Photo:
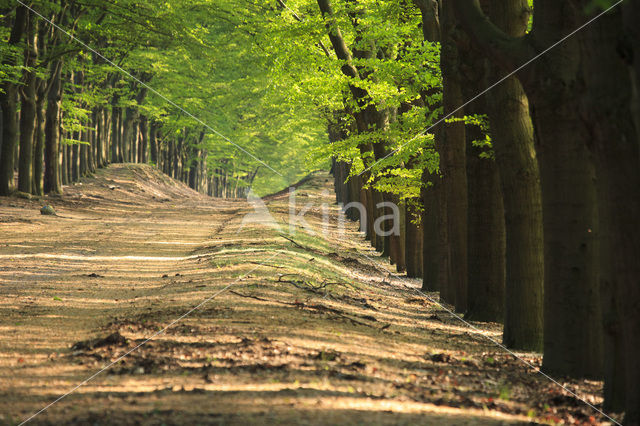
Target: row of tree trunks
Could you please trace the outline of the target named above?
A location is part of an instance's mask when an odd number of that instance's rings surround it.
[[[123,83],[119,75],[111,75],[102,84],[104,89],[115,89],[108,110],[100,106],[91,112],[88,122],[81,124],[88,129],[69,134],[62,129],[63,118],[62,101],[65,91],[74,90],[82,91],[85,84],[82,68],[69,74],[65,69],[64,56],[50,55],[55,49],[63,49],[64,37],[49,25],[40,25],[23,5],[1,11],[8,21],[11,30],[7,42],[10,47],[24,46],[23,64],[16,63],[20,55],[7,55],[2,58],[2,66],[12,70],[22,65],[22,82],[7,78],[0,89],[0,195],[8,195],[16,189],[26,193],[41,195],[45,193],[60,193],[63,184],[68,184],[112,162],[147,162],[150,158],[152,163],[165,168],[169,174],[203,192],[217,192],[222,196],[243,197],[257,174],[257,170],[235,178],[217,179],[207,167],[206,152],[191,150],[186,133],[180,138],[162,139],[161,126],[142,115],[137,108],[120,106]],[[61,24],[68,22],[73,24],[83,8],[70,3],[54,2],[59,6],[50,19]],[[147,89],[132,83],[136,104],[142,104],[147,94]],[[171,162],[160,154],[166,149],[160,145],[169,146]],[[150,81],[151,74],[144,74],[139,77],[142,82]],[[18,172],[17,188],[13,186],[16,168]],[[73,81],[74,87],[65,88],[66,81]],[[212,189],[216,180],[219,189]],[[94,62],[101,62],[94,54]],[[45,69],[47,76],[41,77]]]
[[[595,159],[599,221],[600,282],[600,290],[603,300],[605,348],[605,409],[616,412],[625,411],[625,425],[640,425],[640,370],[634,355],[640,348],[640,289],[638,285],[640,249],[640,226],[638,219],[640,212],[640,168],[640,102],[637,89],[640,83],[639,36],[637,18],[640,9],[636,1],[622,5],[599,19],[578,37],[587,96],[582,97],[581,113],[589,129],[590,139],[585,143]],[[578,7],[584,8],[586,2],[577,0]]]
[[[519,76],[528,95],[537,137],[536,151],[539,159],[542,191],[544,254],[544,368],[550,372],[580,377],[600,375],[602,370],[601,332],[597,285],[597,217],[594,163],[585,143],[590,137],[582,119],[576,114],[584,88],[581,81],[577,40],[570,39],[548,52]],[[495,55],[495,62],[509,71],[520,65],[533,49],[528,40],[536,40],[536,46],[548,46],[579,25],[581,20],[577,11],[558,7],[555,3],[540,2],[536,7],[536,27],[516,50],[511,43],[503,49],[495,43],[496,34],[500,34],[501,40],[508,40],[509,36],[487,21],[476,2],[464,0],[457,3],[456,8],[465,26],[484,47],[485,51]]]
[[[122,109],[118,107],[117,96],[109,109],[100,108],[93,109],[87,123],[83,123],[83,130],[69,134],[62,130],[61,124],[64,120],[61,104],[65,80],[74,81],[74,90],[83,90],[84,77],[81,71],[62,77],[63,62],[57,61],[50,65],[51,75],[46,81],[39,78],[28,67],[22,74],[26,83],[16,95],[16,109],[19,93],[21,109],[15,124],[19,124],[20,132],[11,133],[11,137],[20,141],[19,145],[12,148],[12,158],[18,157],[18,189],[23,192],[41,195],[45,192],[59,192],[62,185],[69,184],[107,164],[109,159],[124,159],[125,152],[135,162],[146,162],[149,157],[158,162],[159,142],[161,127],[154,122],[149,126],[147,117],[138,114],[133,127],[135,134],[127,136]],[[207,168],[206,151],[181,148],[189,146],[180,139],[166,141],[170,152],[178,153],[180,158],[164,161],[167,173],[180,179],[201,192],[208,193],[214,181]],[[223,196],[242,197],[257,174],[257,169],[245,177],[237,179],[216,192]],[[30,64],[31,51],[38,51],[37,30],[29,27],[27,31],[29,40],[26,65]],[[12,191],[13,169],[12,178],[6,182],[8,194]],[[191,142],[201,143],[205,134],[201,132],[199,139]],[[140,96],[138,100],[142,102],[144,97]],[[129,137],[129,143],[124,142]]]
[[[638,12],[636,4],[617,7],[534,62],[518,75],[530,102],[536,137],[535,147],[540,166],[544,246],[544,370],[553,374],[583,377],[605,377],[605,408],[626,411],[625,424],[640,424],[640,388],[638,384],[638,370],[632,355],[639,348],[640,314],[640,292],[637,285],[640,232],[637,218],[640,213],[640,201],[637,189],[640,183],[638,95],[628,88],[638,87],[637,60],[633,60],[639,35],[634,19],[627,18]],[[588,1],[575,1],[562,7],[551,1],[537,1],[533,29],[527,37],[518,39],[510,37],[521,35],[493,25],[483,17],[475,1],[459,0],[456,6],[465,27],[502,70],[510,71],[540,51],[587,22],[594,16],[586,13]],[[493,1],[493,21],[503,16],[514,22],[526,6],[520,3],[520,11],[505,8],[503,2]],[[513,264],[511,271],[523,274],[538,270],[531,256],[528,271]],[[603,332],[607,340],[606,360],[603,364]],[[521,119],[515,127],[522,130],[528,127]],[[531,235],[533,242],[540,239]]]
[[[533,127],[530,120],[527,99],[517,81],[512,79],[495,88],[485,97],[466,103],[503,75],[498,67],[486,65],[482,53],[475,50],[459,25],[452,2],[440,3],[434,0],[422,0],[418,2],[423,18],[423,29],[426,41],[435,42],[441,36],[441,67],[443,74],[443,108],[448,120],[435,128],[435,144],[440,156],[440,177],[425,171],[423,177],[423,290],[440,291],[441,299],[454,305],[455,310],[475,320],[504,321],[504,343],[510,348],[542,350],[543,264],[541,200],[537,162],[533,144]],[[491,12],[514,35],[523,35],[528,21],[528,9],[525,0],[492,7]],[[478,146],[474,141],[484,139],[483,131],[477,125],[465,124],[462,116],[488,115],[493,151]]]
[[[381,193],[374,188],[376,182],[369,182],[370,173],[366,171],[359,177],[350,179],[348,195],[345,205],[350,208],[346,212],[352,219],[356,209],[348,204],[357,201],[365,210],[361,214],[366,215],[366,224],[362,224],[366,231],[366,239],[384,256],[389,256],[392,263],[396,264],[398,271],[405,270],[405,245],[400,235],[392,229],[393,220],[383,220],[394,213],[389,206],[394,200],[391,194]],[[330,0],[317,0],[318,6],[324,19],[330,41],[337,58],[343,62],[342,71],[345,76],[354,80],[366,79],[368,70],[354,66],[353,58],[366,59],[376,56],[376,47],[362,44],[359,12],[351,12],[351,19],[356,30],[356,38],[352,54],[335,18]],[[395,112],[378,107],[371,99],[368,93],[354,82],[349,85],[350,92],[359,109],[352,113],[355,123],[355,131],[361,134],[386,128]],[[384,142],[379,143],[359,146],[364,159],[372,151],[374,162],[383,158],[388,154]],[[348,174],[341,171],[336,171],[341,178]],[[336,137],[335,132],[330,129],[330,137]],[[343,183],[336,180],[336,185],[341,188]],[[380,232],[376,232],[376,225],[379,221]]]

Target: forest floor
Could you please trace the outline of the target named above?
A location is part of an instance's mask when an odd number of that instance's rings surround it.
[[[202,196],[147,166],[114,165],[65,189],[64,196],[40,200],[0,197],[0,424],[19,424],[134,348],[131,353],[32,419],[31,424],[408,424],[598,424],[603,421],[598,413],[489,341],[502,339],[499,324],[475,324],[475,331],[434,302],[436,294],[420,295],[419,282],[401,277],[367,245],[352,222],[347,223],[346,236],[337,233],[340,212],[332,193],[330,176],[317,172],[296,190],[298,206],[314,204],[304,218],[316,232],[312,236],[298,226],[296,234],[289,234],[288,193],[267,197],[266,202],[281,229],[262,223],[242,223],[245,215],[253,210],[246,200],[220,200]],[[559,380],[595,406],[601,405],[601,382]],[[322,234],[322,204],[329,205],[328,233]],[[45,202],[55,207],[58,216],[42,216],[38,210]],[[532,365],[540,366],[540,354],[520,353]]]

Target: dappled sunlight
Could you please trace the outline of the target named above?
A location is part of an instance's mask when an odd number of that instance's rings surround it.
[[[125,418],[152,418],[161,406],[164,418],[189,423],[190,416],[218,416],[231,422],[250,423],[267,414],[284,423],[296,416],[310,421],[371,423],[422,422],[484,424],[517,423],[544,409],[546,384],[485,339],[501,340],[499,324],[478,324],[474,331],[414,290],[419,283],[396,276],[367,246],[353,223],[347,221],[348,237],[339,235],[334,227],[324,236],[320,211],[313,209],[305,220],[317,231],[314,237],[299,229],[293,234],[257,224],[235,233],[249,207],[243,202],[208,199],[176,185],[169,188],[181,194],[172,207],[136,192],[137,179],[118,179],[124,194],[111,193],[114,199],[99,198],[106,175],[132,173],[133,168],[112,167],[62,197],[58,210],[64,212],[73,194],[84,194],[80,208],[89,220],[30,217],[31,222],[11,224],[13,232],[0,251],[4,296],[0,298],[0,393],[8,403],[0,412],[15,419],[27,416],[103,368],[110,367],[38,417],[43,422],[79,421],[100,412],[116,423]],[[144,204],[148,210],[162,205],[159,215],[115,227],[112,220],[121,213],[119,201]],[[342,212],[321,190],[329,186],[319,179],[297,189],[316,202],[326,202],[331,216],[336,220]],[[0,206],[2,214],[13,218],[37,209],[27,201],[19,207]],[[40,242],[22,245],[35,222],[48,221],[39,231]],[[157,198],[162,196],[166,184],[151,180]],[[86,235],[108,227],[93,246]],[[287,199],[275,197],[267,204],[277,211]],[[592,398],[601,385],[595,382],[584,394]],[[539,354],[520,354],[538,366]],[[128,214],[135,216],[137,207],[127,206]],[[510,397],[500,398],[507,385]],[[109,365],[133,349],[123,360]]]

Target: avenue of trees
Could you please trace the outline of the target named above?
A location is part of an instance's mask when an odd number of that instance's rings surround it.
[[[16,190],[30,194],[58,193],[64,185],[111,162],[149,162],[197,190],[219,197],[243,196],[251,186],[260,194],[277,189],[330,159],[338,203],[360,202],[367,207],[363,230],[371,244],[410,277],[423,279],[423,290],[436,292],[469,320],[502,322],[507,348],[543,352],[543,370],[551,376],[604,379],[604,411],[625,413],[625,424],[640,425],[640,371],[633,356],[640,348],[640,43],[638,2],[601,0],[281,0],[197,1],[69,0],[27,2],[34,9],[100,53],[89,50],[12,0],[2,0],[0,11],[2,142],[0,157],[0,196]],[[377,236],[373,224],[391,209],[375,207],[384,201],[399,205],[402,217],[399,235]],[[345,210],[352,220],[360,219],[357,208]],[[102,55],[123,68],[130,77],[103,59]]]
[[[250,33],[236,26],[245,12],[227,3],[227,9],[217,9],[212,2],[54,1],[36,1],[25,3],[26,7],[12,0],[1,0],[0,5],[1,33],[0,104],[2,108],[2,151],[0,155],[0,194],[7,195],[14,190],[32,194],[59,193],[62,185],[70,183],[110,162],[148,162],[202,192],[221,197],[243,196],[252,184],[260,192],[275,191],[309,170],[304,154],[324,140],[325,131],[320,118],[311,114],[312,107],[293,110],[280,93],[269,87],[270,57],[253,54],[257,49]],[[285,176],[268,175],[263,164],[236,148],[235,143]],[[41,14],[67,33],[60,31],[27,8]]]

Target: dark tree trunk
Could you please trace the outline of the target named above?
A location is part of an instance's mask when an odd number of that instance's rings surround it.
[[[165,172],[175,179],[177,175],[177,162],[178,162],[176,150],[176,144],[175,140],[169,140],[168,142],[167,157],[166,155],[167,163],[167,172]]]
[[[196,160],[193,160],[188,170],[188,183],[189,187],[195,190],[197,190],[198,189],[197,184],[197,169],[198,169]]]
[[[466,317],[475,321],[502,322],[504,313],[505,295],[505,227],[502,194],[497,166],[492,158],[481,158],[480,154],[487,154],[487,150],[472,145],[473,136],[485,136],[476,129],[467,128],[467,135],[472,136],[467,147],[467,165],[469,189],[469,230],[468,257],[469,261],[468,294],[468,309]]]
[[[576,116],[577,107],[576,102],[577,93],[565,94],[562,100],[554,99],[555,94],[561,93],[566,83],[559,81],[557,86],[549,91],[535,95],[535,111],[533,115],[539,137],[538,150],[540,154],[545,252],[544,325],[544,365],[545,371],[577,377],[600,377],[602,370],[602,355],[600,309],[598,303],[599,293],[597,283],[597,229],[598,225],[593,158],[588,151],[585,142],[590,137]]]
[[[423,281],[422,289],[428,291],[437,291],[444,287],[440,281],[446,279],[447,259],[445,247],[446,241],[446,202],[442,188],[441,176],[424,169],[422,176],[422,185],[421,196],[423,204],[423,214],[421,218],[422,236],[422,261],[421,266]],[[423,37],[426,42],[441,42],[441,33],[439,13],[439,3],[435,0],[416,0],[415,4],[419,7],[421,14]],[[442,127],[438,127],[434,135],[436,147],[442,146],[441,139],[443,135]],[[426,97],[433,93],[424,93],[424,103],[428,104]]]
[[[100,116],[98,110],[93,110],[91,116],[90,129],[87,136],[90,143],[88,147],[87,155],[88,169],[88,173],[95,173],[97,166],[98,146],[97,138],[98,130],[97,132],[98,124],[100,121]]]
[[[52,64],[51,69],[51,75],[49,84],[50,88],[47,97],[47,107],[45,117],[45,162],[44,185],[44,192],[49,193],[61,193],[61,187],[59,161],[60,123],[60,116],[63,88],[63,84],[61,76],[63,64],[60,59]]]
[[[345,203],[356,202],[360,202],[361,177],[357,176],[353,176],[348,182],[345,186]],[[359,220],[360,218],[357,209],[349,209],[350,218],[353,220]],[[350,165],[343,163],[343,179],[347,180],[349,172]]]
[[[605,409],[625,412],[625,425],[640,425],[640,370],[637,364],[636,354],[640,351],[640,261],[640,225],[638,221],[640,214],[640,124],[638,97],[638,66],[639,58],[637,14],[633,15],[632,24],[623,31],[626,14],[640,11],[637,2],[626,3],[603,16],[578,35],[586,90],[583,98],[582,115],[590,130],[588,147],[595,156],[598,189],[601,244],[600,249],[604,323],[605,327]],[[584,9],[586,1],[577,1],[577,6]]]
[[[457,312],[464,312],[467,307],[467,218],[468,217],[466,163],[465,157],[466,143],[464,123],[457,121],[443,124],[443,138],[436,148],[440,154],[441,170],[443,175],[442,188],[446,203],[446,243],[443,248],[446,252],[446,266],[441,264],[439,269],[445,274],[446,288],[439,289],[443,300],[454,305]],[[458,26],[453,13],[453,3],[444,1],[442,9],[442,38],[441,65],[443,80],[443,106],[445,115],[452,113],[463,104],[459,75],[460,60],[454,36]],[[465,112],[460,108],[451,117],[462,118]]]
[[[19,190],[26,193],[32,193],[33,187],[33,147],[34,133],[36,121],[36,98],[37,80],[35,68],[37,60],[36,31],[36,21],[34,17],[29,17],[27,24],[27,41],[25,51],[25,65],[28,69],[24,71],[24,87],[20,90],[21,98],[20,131],[20,147],[18,185]]]
[[[71,181],[77,181],[80,176],[80,166],[79,168],[80,161],[80,157],[79,153],[80,149],[80,145],[78,143],[74,143],[70,148],[71,152],[69,156],[70,160],[69,174]],[[77,139],[78,135],[76,133],[73,138]]]
[[[399,223],[392,226],[399,226],[399,233],[392,233],[390,237],[390,245],[391,257],[396,267],[397,272],[401,273],[406,271],[406,258],[405,247],[406,225],[406,202],[404,201],[400,202],[399,198],[395,195],[391,197],[391,201],[398,207],[399,213],[397,218],[394,218],[394,221],[398,221]]]
[[[119,162],[120,153],[119,152],[119,122],[121,114],[121,110],[118,106],[119,98],[116,94],[112,99],[112,110],[111,133],[111,163],[115,163]]]
[[[37,195],[43,195],[43,185],[42,185],[44,169],[44,156],[45,134],[45,109],[46,91],[41,91],[40,88],[46,86],[46,82],[41,80],[38,82],[38,92],[36,104],[36,120],[34,140],[33,171],[33,192]]]
[[[95,111],[96,116],[95,139],[95,166],[99,168],[103,167],[105,162],[104,157],[105,146],[108,142],[107,138],[105,134],[105,110],[102,108],[100,108]]]
[[[442,205],[437,201],[443,198],[436,192],[441,191],[442,186],[439,178],[434,177],[433,181],[425,181],[423,177],[423,184],[432,183],[432,185],[422,189],[423,194],[422,198],[424,211],[422,217],[422,250],[423,254],[422,265],[422,272],[423,282],[422,289],[426,291],[439,291],[441,287],[441,278],[440,268],[445,265],[443,257],[445,252],[441,244],[442,238],[442,234],[445,228],[440,228],[442,221],[446,219],[442,211]],[[424,170],[423,175],[429,174],[427,170]]]
[[[168,175],[172,177],[172,169],[173,161],[172,154],[173,150],[174,142],[173,140],[166,140],[165,138],[163,149],[163,172]]]
[[[122,138],[123,162],[133,162],[135,154],[134,153],[134,140],[135,136],[134,129],[134,122],[136,118],[136,110],[133,108],[126,108],[125,111],[124,118],[122,126]]]
[[[405,211],[405,247],[406,267],[407,277],[412,278],[422,278],[422,260],[423,256],[422,251],[422,224],[416,224],[417,217],[416,215],[415,206],[421,201],[418,199],[412,199],[407,201],[407,205]]]
[[[148,120],[146,116],[140,116],[139,128],[140,132],[140,148],[139,161],[142,163],[147,163],[148,161],[147,152],[148,154],[149,137],[148,124]]]
[[[360,193],[360,199],[363,200],[364,204],[366,208],[367,218],[367,229],[366,233],[370,242],[371,246],[375,248],[377,245],[378,236],[374,229],[374,224],[376,216],[375,213],[375,208],[374,193],[372,189],[362,187]]]
[[[487,130],[476,124],[466,123],[465,133],[466,141],[466,166],[468,189],[468,244],[468,256],[467,299],[466,314],[469,319],[480,321],[502,322],[504,309],[505,269],[505,232],[503,203],[498,168],[492,157],[493,153],[490,147],[484,146]],[[486,59],[463,37],[459,35],[458,48],[460,55],[460,82],[464,99],[471,99],[487,87]],[[465,105],[465,116],[485,117],[487,111],[486,97],[481,97]]]
[[[157,138],[158,127],[156,122],[152,121],[150,128],[149,134],[149,138],[150,154],[151,161],[156,167],[160,168],[158,150],[159,150]]]
[[[72,146],[64,144],[60,146],[60,177],[62,185],[67,185],[73,181],[73,157]]]
[[[0,88],[0,107],[2,114],[2,134],[0,154],[0,195],[9,195],[13,189],[15,158],[15,150],[17,143],[18,126],[17,117],[18,85],[7,79]],[[19,44],[25,31],[28,13],[27,9],[23,6],[19,6],[16,10],[15,18],[9,38],[7,42],[9,46],[15,46]],[[11,67],[16,64],[15,59],[10,56],[2,61],[2,65]]]
[[[506,240],[506,288],[504,330],[504,343],[508,348],[542,351],[543,329],[543,301],[544,267],[542,228],[542,206],[538,166],[533,141],[533,127],[529,113],[528,100],[519,82],[515,77],[511,77],[490,91],[487,96],[493,147],[500,174],[505,210]],[[520,0],[513,2],[492,1],[490,9],[490,15],[494,23],[511,36],[523,36],[527,28],[529,14],[527,0]],[[497,81],[506,74],[496,66],[490,65],[490,83]]]
[[[79,167],[80,176],[87,176],[89,168],[88,163],[89,163],[88,158],[89,145],[82,143],[79,148],[79,158],[80,162]],[[81,142],[87,142],[86,137],[86,132],[79,132]]]
[[[535,124],[540,167],[543,209],[543,229],[545,253],[544,270],[544,355],[543,368],[550,373],[581,377],[599,377],[602,373],[602,328],[600,324],[597,249],[598,218],[596,205],[595,172],[592,156],[586,146],[592,142],[588,125],[578,114],[585,89],[580,68],[581,60],[576,38],[569,38],[524,69],[519,75],[530,101],[533,120]],[[579,8],[549,0],[539,0],[536,5],[533,31],[526,37],[518,39],[510,37],[485,19],[476,2],[469,0],[456,0],[457,10],[466,27],[494,60],[510,71],[524,62],[541,49],[551,45],[586,21]]]
[[[126,146],[124,126],[125,112],[124,108],[118,108],[117,115],[116,132],[117,140],[117,156],[118,154],[117,162],[122,163],[126,162]]]

